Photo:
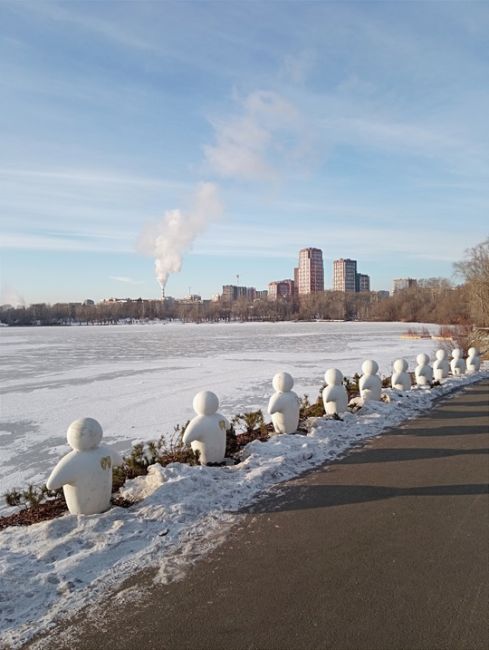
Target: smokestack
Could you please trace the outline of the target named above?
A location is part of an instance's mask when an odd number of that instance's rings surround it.
[[[161,289],[161,300],[164,301],[165,299],[165,288],[162,284]]]

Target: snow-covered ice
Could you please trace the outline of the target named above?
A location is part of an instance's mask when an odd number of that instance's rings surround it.
[[[221,411],[228,416],[248,408],[264,407],[271,392],[271,379],[276,369],[293,373],[299,393],[307,392],[315,399],[325,369],[333,365],[352,375],[365,357],[377,359],[382,373],[389,373],[393,359],[404,355],[412,365],[419,351],[433,352],[435,342],[399,340],[403,324],[316,323],[270,325],[167,326],[123,328],[77,328],[66,331],[6,330],[7,338],[16,343],[7,349],[3,330],[4,356],[10,356],[14,372],[7,376],[2,403],[4,426],[12,426],[1,454],[6,449],[7,464],[18,478],[28,476],[21,466],[24,454],[14,458],[15,437],[29,459],[31,475],[39,473],[44,481],[51,462],[67,449],[63,441],[67,424],[81,415],[97,416],[122,451],[132,438],[153,438],[189,416],[193,394],[203,387],[221,395]],[[128,482],[122,490],[123,495],[139,501],[129,509],[113,508],[102,515],[84,516],[69,515],[25,528],[10,528],[0,532],[0,639],[14,648],[118,585],[133,572],[149,566],[158,568],[157,581],[178,580],[188,563],[214,545],[220,534],[234,519],[233,513],[275,484],[343,454],[350,447],[430,408],[434,399],[489,375],[486,369],[477,375],[450,378],[433,390],[414,389],[402,395],[387,389],[391,402],[370,403],[355,414],[347,413],[343,422],[320,418],[311,421],[310,435],[278,435],[263,443],[256,441],[247,446],[241,464],[226,467],[152,466],[148,475]],[[136,428],[139,416],[144,418],[144,428]],[[203,341],[211,338],[204,355]],[[98,348],[88,356],[91,344]],[[13,427],[23,421],[25,427]],[[34,455],[41,456],[36,465]]]

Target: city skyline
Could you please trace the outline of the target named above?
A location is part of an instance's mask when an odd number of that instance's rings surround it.
[[[486,219],[489,206],[489,89],[488,55],[489,6],[483,3],[273,2],[74,2],[4,0],[0,5],[0,130],[1,303],[78,301],[128,295],[159,299],[163,283],[167,295],[182,297],[190,293],[211,296],[240,276],[240,284],[264,289],[273,279],[290,278],[300,247],[316,246],[323,251],[325,287],[331,288],[333,261],[343,255],[358,261],[358,268],[369,273],[371,290],[391,290],[394,278],[453,277],[453,263],[487,237]]]

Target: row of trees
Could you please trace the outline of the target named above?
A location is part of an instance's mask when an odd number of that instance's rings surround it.
[[[291,301],[253,301],[241,300],[231,303],[214,302],[190,303],[171,301],[141,301],[100,303],[96,305],[66,304],[36,304],[23,308],[4,307],[0,313],[0,320],[7,325],[60,325],[73,323],[90,324],[110,324],[125,320],[132,321],[160,319],[165,320],[181,320],[185,322],[252,321],[310,320],[314,319],[401,321],[414,322],[467,323],[469,293],[465,286],[454,288],[442,281],[430,281],[420,286],[407,289],[391,297],[381,299],[375,292],[352,294],[332,291],[308,295]]]
[[[139,300],[124,302],[106,302],[95,305],[85,304],[35,304],[28,307],[16,308],[5,306],[0,310],[0,321],[8,325],[58,325],[71,323],[94,324],[116,323],[122,320],[181,320],[185,322],[248,321],[310,320],[314,319],[428,322],[489,327],[489,239],[468,251],[464,260],[455,265],[456,271],[464,281],[460,286],[453,286],[447,279],[437,278],[418,281],[417,286],[400,291],[390,297],[381,297],[376,292],[366,293],[348,293],[329,291],[302,296],[289,301],[249,301],[242,299],[232,303],[214,302],[145,301]]]

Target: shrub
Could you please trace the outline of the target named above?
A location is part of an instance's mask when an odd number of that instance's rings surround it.
[[[348,397],[348,401],[355,397],[358,397],[360,394],[359,384],[360,376],[358,373],[355,373],[352,378],[344,377],[344,384],[347,391]]]
[[[191,447],[184,444],[182,439],[189,420],[183,425],[177,425],[169,438],[163,434],[158,440],[145,443],[138,443],[133,445],[131,452],[128,456],[123,456],[123,463],[113,468],[113,492],[117,491],[126,481],[148,473],[148,467],[157,463],[163,466],[176,462],[194,465],[198,465],[198,452],[194,452]]]

